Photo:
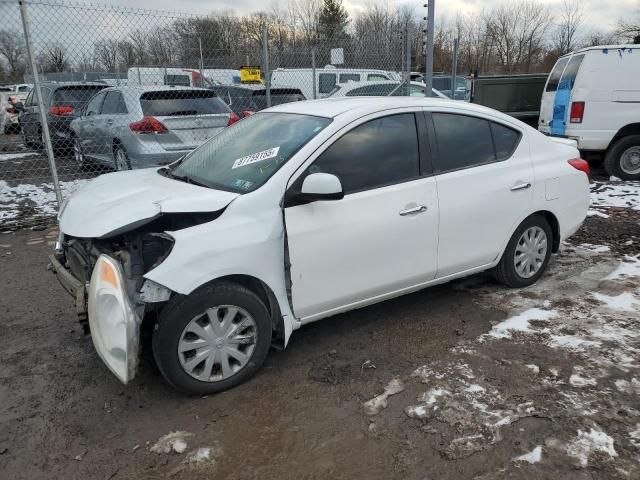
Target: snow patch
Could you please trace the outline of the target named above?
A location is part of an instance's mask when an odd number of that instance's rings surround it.
[[[532,370],[534,374],[538,374],[540,371],[540,369],[538,365],[532,364],[526,364],[528,365],[524,365],[529,369]]]
[[[640,305],[640,301],[630,292],[624,292],[616,296],[610,296],[596,292],[592,292],[591,295],[609,308],[615,310],[632,312],[635,311],[635,306]]]
[[[640,395],[640,381],[636,378],[634,378],[630,381],[622,379],[616,380],[615,383],[616,388],[621,392],[625,393],[632,394]]]
[[[597,383],[596,379],[583,377],[580,375],[575,373],[570,376],[569,381],[570,385],[578,387],[591,386],[598,384]]]
[[[579,247],[592,252],[597,253],[605,253],[610,252],[610,248],[609,246],[601,245],[597,245],[586,243],[584,243],[579,245]]]
[[[494,326],[490,332],[484,336],[496,338],[510,338],[514,332],[531,333],[535,331],[530,328],[530,321],[535,320],[546,321],[558,315],[554,310],[545,310],[538,308],[531,308],[521,313],[506,320]]]
[[[616,269],[603,279],[606,280],[610,280],[623,279],[629,277],[636,277],[640,276],[640,255],[633,256],[625,255],[622,261]]]
[[[38,156],[38,153],[32,152],[28,152],[26,153],[16,153],[4,154],[0,154],[0,162],[2,161],[6,161],[24,158]]]
[[[617,453],[614,448],[614,443],[613,438],[608,435],[604,432],[591,428],[589,432],[585,432],[578,430],[577,438],[566,447],[567,454],[572,457],[578,460],[579,464],[582,468],[587,467],[589,455],[594,452],[602,452],[612,457],[617,457]]]
[[[542,458],[542,446],[536,446],[532,451],[528,453],[515,458],[514,461],[519,462],[526,462],[530,464],[534,464],[540,462]]]
[[[388,406],[387,398],[392,395],[402,392],[404,389],[404,384],[398,377],[394,377],[386,386],[383,393],[364,403],[363,405],[367,415],[375,415],[377,414]]]
[[[175,431],[163,436],[158,439],[155,444],[151,446],[149,450],[154,453],[161,454],[168,454],[172,452],[181,454],[186,450],[187,446],[186,438],[193,436],[193,434],[185,431]]]
[[[606,208],[613,207],[617,207],[630,208],[636,210],[640,210],[640,182],[633,182],[612,183],[604,184],[595,182],[590,194],[592,207],[602,207]]]
[[[632,444],[637,447],[640,447],[640,424],[639,422],[636,426],[635,430],[631,431],[629,434],[631,441]]]
[[[193,451],[188,454],[183,463],[189,463],[199,465],[206,464],[215,463],[215,459],[212,457],[213,449],[210,447],[201,447]]]

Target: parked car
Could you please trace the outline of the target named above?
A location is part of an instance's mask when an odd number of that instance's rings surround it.
[[[348,82],[344,84],[336,85],[331,93],[327,97],[335,98],[340,97],[375,96],[406,96],[406,83],[399,81],[369,81],[365,82]],[[425,87],[424,83],[418,82],[410,82],[409,85],[410,92],[409,96],[425,97]],[[435,89],[432,89],[432,97],[447,99],[447,97]]]
[[[97,161],[117,170],[121,170],[167,164],[183,156],[239,119],[212,90],[185,87],[143,86],[139,87],[115,87],[102,90],[90,99],[81,115],[71,123],[74,154],[79,163],[84,164],[88,160]]]
[[[86,82],[43,82],[41,88],[52,145],[55,151],[63,153],[72,153],[72,142],[70,126],[72,120],[78,117],[91,97],[97,92],[105,88],[105,84]],[[24,104],[19,102],[14,105],[17,111],[20,125],[23,135],[25,145],[31,148],[44,148],[44,142],[39,110],[34,89],[28,95]]]
[[[232,109],[234,113],[241,117],[248,115],[267,108],[266,95],[266,86],[259,84],[248,84],[244,85],[219,85],[213,87],[214,92]],[[306,100],[300,89],[284,86],[271,86],[270,93],[271,106],[274,106],[290,102],[301,101]]]
[[[20,129],[19,125],[17,112],[14,106],[15,100],[12,93],[0,91],[0,132],[6,134],[15,133],[19,133]]]
[[[548,77],[542,98],[540,109],[539,131],[549,135],[574,139],[585,156],[595,154],[605,154],[605,167],[608,173],[625,180],[640,180],[640,91],[640,45],[613,45],[583,48],[559,58]]]
[[[285,347],[293,331],[306,323],[480,271],[491,270],[500,281],[513,288],[531,285],[543,274],[552,252],[581,226],[589,205],[588,166],[570,140],[549,138],[513,118],[493,110],[461,102],[410,97],[378,98],[368,97],[287,103],[252,115],[231,126],[171,166],[102,175],[72,195],[59,211],[60,237],[50,261],[63,287],[76,299],[76,311],[89,323],[95,348],[110,370],[125,384],[136,376],[142,323],[150,323],[155,362],[169,383],[183,392],[204,394],[221,391],[245,381],[261,367],[271,344]]]
[[[309,68],[278,68],[274,70],[271,75],[271,83],[274,85],[286,85],[300,89],[306,99],[323,98],[329,95],[337,84],[351,82],[397,80],[401,80],[400,75],[396,72],[372,69],[363,69],[337,68],[329,65],[323,68],[319,68],[315,69],[315,78],[313,69]],[[314,94],[314,81],[315,83],[315,97]]]
[[[33,86],[32,84],[15,84],[13,85],[6,85],[0,86],[0,92],[10,93],[11,97],[15,99],[15,101],[24,102],[29,92],[32,90]]]

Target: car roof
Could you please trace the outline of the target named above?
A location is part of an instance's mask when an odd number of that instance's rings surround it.
[[[198,88],[194,87],[182,86],[158,85],[142,85],[138,86],[112,86],[104,89],[107,91],[118,90],[125,94],[137,95],[149,92],[170,91],[208,91],[214,93],[211,89]]]
[[[254,91],[258,91],[265,90],[266,86],[263,84],[222,84],[218,85],[215,85],[214,88],[218,87],[235,88]],[[273,89],[286,89],[300,91],[299,87],[295,87],[286,85],[273,84],[271,87]]]
[[[488,114],[514,124],[514,118],[495,110],[482,106],[465,102],[439,98],[405,97],[383,97],[367,96],[365,97],[348,97],[330,98],[288,103],[272,107],[266,111],[322,116],[329,118],[335,118],[344,113],[356,111],[362,115],[393,108],[412,107],[444,107],[453,108],[461,112]]]
[[[640,45],[636,44],[619,44],[615,45],[605,45],[585,47],[566,54],[559,58],[568,57],[575,54],[589,51],[610,50],[629,49],[633,49],[637,50],[640,49]]]

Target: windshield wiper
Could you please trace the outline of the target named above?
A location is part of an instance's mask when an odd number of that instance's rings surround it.
[[[183,175],[177,175],[173,173],[171,169],[167,167],[160,169],[167,177],[180,181],[198,186],[209,188],[209,186],[202,182],[197,181],[190,177]]]

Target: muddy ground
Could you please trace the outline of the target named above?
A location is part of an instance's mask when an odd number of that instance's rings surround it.
[[[5,287],[0,302],[0,479],[139,479],[168,478],[391,479],[554,478],[573,479],[640,478],[640,349],[639,308],[638,211],[611,208],[606,214],[590,216],[575,242],[586,246],[564,245],[541,282],[525,290],[506,290],[483,274],[322,321],[295,332],[287,351],[272,351],[264,369],[250,382],[218,396],[187,398],[176,393],[163,383],[146,348],[138,378],[125,388],[104,367],[74,318],[71,302],[45,267],[56,230],[10,232],[0,235],[0,276]],[[169,432],[183,432],[174,447],[183,453],[153,453],[152,446]]]

